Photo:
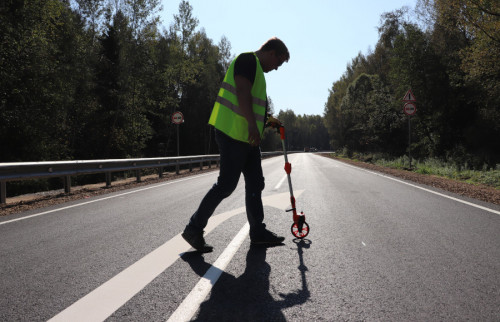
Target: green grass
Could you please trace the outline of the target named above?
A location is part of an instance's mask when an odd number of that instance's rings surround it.
[[[495,169],[488,169],[485,165],[482,170],[469,170],[467,164],[460,166],[452,163],[448,163],[434,158],[430,158],[422,161],[416,160],[412,160],[412,168],[411,170],[417,173],[428,175],[434,175],[448,178],[473,184],[484,184],[500,190],[500,164],[497,165]],[[409,158],[405,156],[390,160],[374,155],[363,155],[355,153],[349,159],[360,161],[369,162],[382,166],[391,168],[408,170],[409,166]],[[348,156],[340,154],[335,156],[346,157]]]
[[[414,172],[429,175],[435,175],[466,182],[473,184],[483,184],[500,189],[500,170],[498,165],[496,169],[484,170],[471,170],[465,169],[465,166],[461,167],[435,159],[428,159],[423,161],[413,161],[412,168]],[[386,166],[398,168],[404,168],[404,165],[409,166],[408,158],[404,161],[400,158],[394,161],[387,161],[379,160],[374,163]]]

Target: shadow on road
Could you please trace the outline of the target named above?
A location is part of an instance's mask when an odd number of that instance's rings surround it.
[[[193,321],[287,321],[282,312],[283,309],[305,303],[311,297],[307,286],[306,275],[307,268],[303,261],[303,248],[309,248],[312,243],[308,240],[296,240],[299,258],[299,269],[302,280],[302,289],[288,294],[278,294],[281,299],[277,300],[270,293],[270,278],[271,267],[266,261],[267,248],[263,247],[251,246],[246,256],[246,267],[244,273],[239,277],[223,272],[219,280],[212,289],[210,297],[201,305],[198,316]],[[205,262],[203,257],[196,253],[186,253],[182,257],[198,275],[203,276],[211,265]],[[292,258],[290,262],[295,262]]]

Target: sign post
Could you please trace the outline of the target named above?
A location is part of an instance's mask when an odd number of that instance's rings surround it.
[[[179,111],[173,113],[171,119],[173,124],[176,124],[177,140],[177,156],[179,156],[180,152],[179,153],[180,149],[179,144],[180,146],[179,139],[179,125],[183,123],[184,123],[184,119],[183,114]],[[176,168],[176,173],[179,174],[179,166],[177,163]]]
[[[411,148],[411,116],[413,116],[416,112],[416,97],[412,94],[411,90],[412,89],[408,90],[403,99],[405,103],[403,107],[403,111],[408,117],[408,148],[409,162],[409,166],[410,170],[412,169]]]

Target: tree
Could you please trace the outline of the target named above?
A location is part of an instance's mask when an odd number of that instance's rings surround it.
[[[491,140],[490,137],[496,137],[500,135],[500,14],[500,5],[498,1],[461,0],[433,1],[437,17],[436,22],[451,31],[458,29],[462,32],[469,42],[459,52],[461,60],[461,68],[465,75],[464,79],[465,85],[477,94],[474,103],[477,107],[477,112],[473,119],[474,123],[466,128],[466,149],[473,152],[476,157],[482,156],[485,162],[493,167],[500,158],[500,143],[496,140]],[[481,160],[477,166],[481,166]]]
[[[366,67],[367,61],[363,55],[359,53],[346,68],[346,71],[338,81],[334,82],[332,88],[329,92],[329,96],[326,104],[325,105],[325,124],[331,137],[330,148],[337,149],[343,148],[346,144],[345,125],[344,113],[342,111],[342,102],[346,94],[350,83],[356,79],[360,75],[366,71]]]
[[[74,0],[78,6],[78,11],[81,16],[86,19],[87,23],[92,35],[94,36],[101,32],[103,27],[102,23],[104,16],[105,11],[104,0]]]
[[[190,39],[199,23],[198,19],[192,16],[192,7],[187,0],[183,0],[179,5],[179,14],[174,16],[174,22],[171,28],[171,34],[177,36],[180,41],[182,48],[186,50]]]
[[[148,147],[148,154],[161,149],[163,154],[172,153],[176,150],[175,127],[170,124],[170,116],[176,111],[181,111],[186,121],[179,127],[181,140],[180,153],[184,154],[217,153],[213,133],[213,128],[207,124],[213,105],[226,69],[223,65],[229,53],[230,44],[227,39],[220,40],[223,48],[214,45],[212,40],[208,38],[204,30],[196,31],[197,19],[193,18],[191,12],[192,8],[186,0],[179,5],[179,14],[175,16],[174,22],[167,33],[161,36],[155,48],[155,76],[148,87],[153,97],[157,97],[157,104],[149,109],[149,118],[153,125],[154,132]],[[184,30],[190,32],[180,32]]]
[[[460,102],[453,101],[453,105],[458,107],[467,106],[467,109],[460,108],[460,113],[467,121],[467,125],[460,124],[463,139],[456,144],[457,151],[469,151],[476,160],[476,166],[481,168],[484,161],[493,167],[500,158],[500,143],[489,138],[500,135],[500,109],[500,62],[500,4],[496,1],[462,0],[424,0],[420,2],[421,11],[427,12],[429,23],[432,27],[433,44],[440,49],[440,53],[447,66],[450,77],[450,85],[454,92],[447,97],[453,99],[459,96]],[[450,154],[456,155],[455,151]]]
[[[17,161],[63,159],[70,157],[71,152],[68,147],[68,135],[71,130],[68,123],[71,107],[74,97],[74,89],[80,76],[77,72],[81,66],[75,59],[81,44],[78,39],[84,35],[79,34],[80,22],[64,3],[56,0],[44,1],[27,1],[10,0],[1,3],[0,12],[0,56],[0,86],[2,90],[0,94],[0,133],[1,161]]]
[[[95,67],[97,71],[96,94],[99,105],[92,116],[93,122],[88,124],[86,131],[89,135],[85,149],[93,158],[102,157],[109,158],[140,157],[151,132],[149,124],[142,110],[136,107],[143,106],[137,100],[140,79],[136,81],[131,77],[129,66],[131,60],[129,56],[133,44],[130,40],[133,36],[128,20],[122,12],[118,11],[107,31],[99,40],[101,47],[99,64]]]
[[[146,31],[152,27],[155,28],[159,21],[159,16],[155,15],[161,9],[159,0],[124,0],[124,10],[125,14],[129,17],[130,21],[130,25],[135,39],[137,39]]]
[[[412,154],[418,158],[437,157],[468,164],[480,169],[485,163],[493,167],[500,159],[500,143],[490,138],[500,136],[499,66],[498,29],[499,18],[498,1],[462,0],[421,0],[419,4],[419,12],[423,13],[423,25],[408,21],[406,7],[383,15],[379,31],[380,37],[374,51],[365,56],[359,54],[347,67],[346,71],[338,81],[334,82],[325,107],[325,123],[332,138],[331,145],[337,149],[345,147],[355,151],[377,151],[397,156],[404,152],[405,130],[401,99],[407,90],[411,89],[418,99],[418,112],[412,119]]]
[[[205,29],[197,30],[198,22],[188,1],[182,1],[171,28],[159,33],[157,11],[160,0],[35,0],[31,1],[7,0],[0,5],[0,117],[0,137],[1,161],[12,161],[146,157],[171,155],[176,150],[174,126],[169,122],[173,111],[183,111],[186,121],[181,127],[181,154],[217,153],[212,129],[207,123],[222,80],[231,60],[231,44],[225,36],[216,44],[206,36]],[[324,127],[320,116],[295,116],[292,111],[285,111],[289,143],[297,148],[307,145],[318,145]],[[268,144],[273,150],[279,148],[279,137],[273,133]]]
[[[231,45],[227,37],[223,36],[222,36],[220,41],[218,45],[220,58],[219,63],[223,68],[223,72],[225,75],[225,73],[228,69],[230,65],[232,60],[231,51]]]
[[[213,138],[212,132],[213,128],[207,124],[222,81],[224,76],[224,71],[222,65],[220,64],[221,58],[219,50],[206,35],[204,30],[194,34],[190,41],[188,56],[194,70],[196,70],[194,77],[194,81],[190,82],[184,87],[182,104],[181,107],[190,121],[186,123],[183,130],[186,135],[185,146],[185,154],[196,154],[201,152],[210,153],[215,146],[211,141]]]

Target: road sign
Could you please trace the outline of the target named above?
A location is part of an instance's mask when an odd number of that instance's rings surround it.
[[[412,102],[407,102],[404,106],[403,110],[406,115],[411,116],[415,114],[416,112],[416,105]]]
[[[416,98],[411,91],[411,90],[412,89],[408,90],[403,99],[403,101],[408,102],[416,102]]]
[[[176,124],[180,124],[184,122],[183,115],[181,112],[177,111],[178,112],[174,112],[171,119],[172,119],[172,123]]]
[[[416,112],[416,98],[413,94],[410,88],[402,99],[405,103],[403,108],[403,112],[407,115],[408,115],[408,145],[409,165],[410,169],[412,168],[411,149],[411,116],[415,114]]]

